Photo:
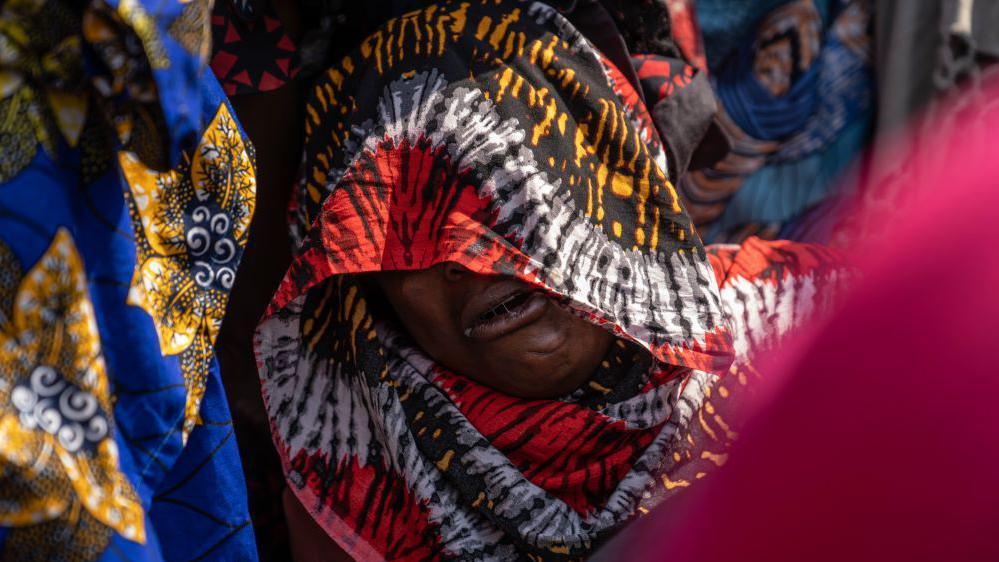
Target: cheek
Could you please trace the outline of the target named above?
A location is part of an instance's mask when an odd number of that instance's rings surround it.
[[[604,328],[577,317],[573,317],[573,334],[578,340],[595,346],[598,349],[588,349],[593,353],[602,349],[605,353],[610,343],[616,338],[611,332]]]
[[[430,354],[435,355],[453,345],[456,334],[453,306],[453,300],[447,290],[434,280],[417,276],[406,280],[398,286],[397,295],[393,302],[403,324],[414,340]]]
[[[516,344],[509,346],[513,348],[509,352],[522,354],[527,358],[541,359],[550,354],[564,355],[565,348],[572,345],[572,336],[573,328],[564,312],[554,306],[550,306],[550,312],[534,324],[524,329]]]
[[[402,306],[397,306],[405,315],[404,321],[420,325],[432,325],[440,322],[444,315],[443,304],[438,299],[438,293],[431,288],[413,283],[406,283],[401,287]]]
[[[607,353],[615,337],[607,330],[567,312],[563,312],[567,344],[564,349],[565,352],[563,356],[566,370],[571,372],[571,376],[575,377],[590,376]]]

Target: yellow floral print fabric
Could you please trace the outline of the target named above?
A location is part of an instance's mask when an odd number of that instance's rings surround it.
[[[160,173],[145,166],[134,153],[120,152],[119,161],[129,187],[129,201],[134,224],[139,260],[127,302],[143,308],[154,318],[163,355],[179,355],[187,391],[187,399],[184,432],[189,433],[195,425],[213,345],[223,317],[228,293],[234,281],[237,260],[246,240],[254,204],[255,180],[251,150],[243,140],[227,107],[222,104],[191,157],[186,158],[177,169]]]
[[[69,233],[61,228],[42,258],[22,276],[21,266],[8,246],[0,244],[0,380],[0,484],[0,524],[15,527],[13,543],[24,524],[54,522],[66,528],[80,527],[81,518],[94,519],[130,540],[144,541],[144,511],[131,484],[119,469],[119,452],[114,438],[111,395],[94,313],[87,287],[83,264]],[[78,537],[83,547],[95,540]],[[101,527],[90,523],[89,528],[100,534]],[[70,550],[77,548],[71,543],[64,546]]]
[[[89,561],[110,557],[125,560],[257,559],[240,462],[213,346],[247,237],[255,188],[252,150],[207,66],[211,0],[7,0],[0,3],[0,560]]]
[[[75,146],[81,135],[86,114],[87,99],[83,92],[80,70],[82,66],[80,38],[73,33],[77,18],[67,6],[45,0],[9,0],[0,9],[0,138],[5,139],[0,155],[0,182],[10,179],[29,164],[40,146],[54,155],[56,135],[61,134],[67,144]]]

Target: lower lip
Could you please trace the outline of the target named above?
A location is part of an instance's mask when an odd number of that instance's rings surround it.
[[[477,341],[487,341],[500,338],[516,331],[540,319],[545,313],[549,303],[549,299],[539,293],[534,293],[529,299],[516,309],[508,313],[472,327],[466,334],[468,338]]]

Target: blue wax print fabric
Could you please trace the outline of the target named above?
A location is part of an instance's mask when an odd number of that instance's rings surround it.
[[[871,70],[870,0],[760,0],[736,4],[714,0],[698,0],[697,9],[707,49],[708,64],[720,107],[719,121],[731,140],[732,150],[729,156],[709,168],[690,174],[681,181],[681,188],[691,202],[691,211],[707,242],[735,241],[733,233],[763,235],[754,225],[768,225],[774,233],[841,189],[846,172],[868,142],[872,115],[873,81]]]
[[[209,3],[141,0],[95,1],[85,5],[57,0],[11,0],[0,7],[0,50],[5,64],[0,73],[0,470],[0,560],[257,560],[235,437],[213,350],[252,217],[255,188],[253,150],[213,76],[206,68]]]

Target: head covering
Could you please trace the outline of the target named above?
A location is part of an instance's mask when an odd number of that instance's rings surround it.
[[[714,0],[698,1],[698,11],[707,49],[707,59],[721,108],[719,122],[731,141],[732,151],[715,165],[686,175],[677,184],[705,241],[740,240],[739,232],[769,230],[771,235],[801,228],[795,224],[806,210],[851,188],[843,176],[869,139],[873,93],[870,48],[870,0],[759,0],[736,4]]]
[[[323,528],[357,559],[565,559],[583,556],[610,531],[633,516],[655,476],[673,465],[672,446],[702,399],[705,379],[726,369],[733,357],[714,274],[666,173],[662,147],[636,90],[555,9],[540,3],[485,1],[438,4],[388,22],[323,77],[309,100],[304,178],[294,207],[303,243],[259,328],[256,346],[264,395],[291,489]],[[445,261],[457,262],[477,273],[512,276],[547,291],[572,310],[641,348],[655,361],[635,390],[605,401],[520,399],[504,395],[434,363],[368,301],[359,272],[423,269]]]

